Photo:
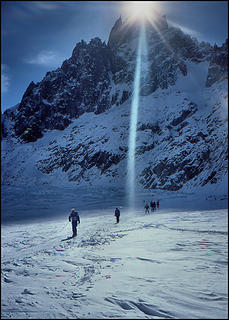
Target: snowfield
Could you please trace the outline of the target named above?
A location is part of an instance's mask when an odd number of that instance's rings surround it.
[[[208,200],[208,209],[198,210],[191,207],[184,210],[169,208],[169,203],[176,203],[169,199],[161,199],[160,207],[156,212],[145,215],[143,208],[145,200],[149,200],[151,196],[141,195],[138,208],[134,211],[128,211],[125,206],[119,206],[121,212],[120,223],[116,225],[114,214],[114,199],[107,205],[109,199],[100,193],[100,197],[106,199],[103,209],[89,207],[87,212],[81,203],[80,213],[81,223],[78,228],[77,238],[66,240],[72,234],[71,224],[68,220],[68,212],[63,212],[56,219],[54,215],[43,217],[38,220],[29,220],[27,215],[27,222],[15,219],[14,223],[3,223],[2,228],[2,309],[2,319],[28,319],[123,318],[141,318],[166,319],[170,318],[187,319],[228,319],[228,277],[227,243],[228,235],[228,215],[224,200]],[[183,203],[189,204],[187,195],[183,195]],[[213,209],[221,204],[222,209]]]
[[[142,52],[141,76],[139,73],[138,115],[133,131],[130,121],[136,86],[132,83],[136,63],[137,33],[138,24],[122,23],[121,16],[115,23],[108,40],[109,46],[96,37],[87,44],[83,40],[74,47],[71,58],[64,61],[60,68],[46,73],[44,79],[36,84],[31,82],[24,94],[20,103],[5,112],[2,117],[1,188],[2,225],[1,230],[1,318],[6,319],[221,319],[228,319],[228,118],[227,41],[219,47],[192,39],[177,28],[167,28],[166,16],[162,16],[162,26],[151,29],[147,26],[147,54]],[[129,136],[135,136],[136,128],[136,148],[132,150],[135,170],[132,175],[135,185],[128,184],[130,163],[127,158],[130,153]],[[73,233],[68,217],[73,207],[79,212],[81,221],[76,238],[69,238]],[[160,200],[160,207],[153,213],[145,214],[143,206],[151,200]],[[134,209],[128,209],[127,200],[132,188],[136,191],[132,202]],[[116,224],[114,213],[116,206],[121,210],[120,224]]]

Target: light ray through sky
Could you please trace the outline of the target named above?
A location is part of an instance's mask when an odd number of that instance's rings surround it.
[[[129,135],[128,163],[127,166],[127,184],[128,204],[129,208],[134,207],[135,205],[135,181],[136,177],[135,166],[135,157],[136,143],[137,121],[138,117],[139,99],[140,88],[141,68],[142,53],[143,39],[144,39],[143,34],[143,25],[141,28],[138,45],[136,65],[134,83],[134,88],[131,106],[130,128]]]

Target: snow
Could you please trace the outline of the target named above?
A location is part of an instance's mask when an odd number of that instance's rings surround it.
[[[137,139],[137,149],[154,145],[154,149],[136,155],[136,179],[140,181],[143,169],[152,169],[164,158],[169,156],[171,162],[178,157],[185,158],[185,151],[189,151],[186,161],[196,157],[196,153],[211,147],[211,157],[204,170],[200,174],[184,184],[180,192],[168,192],[161,190],[146,191],[139,182],[137,187],[136,202],[136,211],[129,211],[126,206],[126,177],[127,159],[122,159],[118,165],[113,164],[104,174],[95,166],[84,171],[81,181],[71,181],[83,168],[74,162],[83,160],[85,151],[89,153],[104,151],[120,155],[120,150],[127,150],[131,97],[121,105],[113,107],[102,114],[85,113],[75,120],[64,130],[47,130],[42,138],[27,144],[19,144],[14,136],[2,140],[2,252],[2,318],[64,319],[69,318],[196,318],[228,319],[227,302],[228,297],[227,272],[228,177],[225,156],[228,114],[228,81],[217,82],[209,88],[205,87],[208,63],[195,63],[186,61],[188,73],[186,77],[179,73],[177,83],[165,90],[159,89],[151,95],[140,97]],[[68,221],[68,215],[73,206],[80,212],[81,221],[76,239],[61,241],[71,235],[71,225]],[[189,117],[180,134],[179,125],[168,130],[169,124],[185,111],[192,111],[190,105],[198,110]],[[111,95],[117,93],[120,99],[124,90],[131,91],[133,86],[125,82],[116,84],[111,78]],[[144,204],[152,200],[160,199],[160,209],[153,214],[145,215],[143,210]],[[70,170],[65,172],[58,161],[67,149],[73,159]],[[202,184],[214,170],[219,172],[217,183]],[[161,131],[160,135],[154,134],[151,129],[141,131],[139,127],[159,125]],[[124,59],[128,49],[130,55],[136,45],[134,41],[119,53]],[[121,211],[120,224],[115,224],[114,209],[118,206]],[[205,138],[193,145],[189,141],[189,137],[198,137],[199,131]],[[47,174],[42,171],[42,160],[45,168],[55,168]],[[15,123],[6,121],[6,129],[10,130]],[[129,71],[135,68],[135,58],[129,65]],[[148,67],[145,61],[142,66],[144,74]],[[175,179],[179,173],[170,176]],[[17,112],[16,105],[11,111]]]
[[[226,171],[224,154],[226,153],[226,138],[228,126],[227,95],[228,86],[227,81],[217,82],[209,88],[204,87],[207,74],[208,62],[197,63],[186,61],[188,71],[187,76],[179,75],[176,84],[164,90],[160,89],[148,96],[141,96],[140,101],[138,119],[138,129],[142,124],[158,125],[161,131],[160,135],[152,133],[153,130],[137,131],[136,147],[149,146],[155,145],[153,149],[136,155],[136,175],[138,187],[143,189],[143,185],[139,182],[142,178],[142,173],[145,168],[154,168],[163,158],[168,157],[174,162],[185,150],[189,153],[187,159],[190,164],[193,156],[196,160],[199,154],[209,146],[211,150],[210,154],[211,162],[206,162],[206,168],[198,175],[197,180],[193,179],[183,185],[183,191],[191,192],[196,189],[205,193],[206,185],[200,190],[198,186],[202,185],[212,171],[217,171],[217,179],[218,183]],[[98,186],[109,185],[116,187],[126,184],[127,164],[127,158],[122,159],[117,165],[114,164],[102,174],[98,168],[87,169],[83,176],[79,178],[75,178],[82,168],[79,164],[71,163],[71,168],[67,171],[63,171],[59,161],[62,154],[66,157],[66,149],[70,150],[73,157],[74,150],[82,144],[83,148],[79,149],[78,160],[83,159],[86,154],[105,151],[124,157],[128,148],[129,118],[131,101],[131,97],[121,105],[115,106],[101,114],[96,115],[92,112],[83,114],[64,130],[46,130],[43,137],[35,142],[27,144],[16,143],[16,138],[8,137],[2,140],[2,184],[22,186],[49,185],[71,186],[76,188],[96,183]],[[172,120],[177,119],[184,111],[195,112],[185,119],[186,125],[179,131],[179,125],[169,130],[168,128]],[[131,87],[125,83],[115,85],[112,81],[112,93],[119,92],[120,98],[123,91]],[[196,144],[189,142],[190,136],[198,137],[199,131],[207,137],[205,141],[201,138]],[[42,167],[53,167],[56,161],[56,167],[49,174],[42,172]],[[211,185],[212,189],[219,189],[218,185]],[[13,122],[8,124],[8,129],[12,126]],[[75,184],[71,181],[76,179]],[[56,145],[57,150],[53,150]]]
[[[208,72],[209,62],[204,61],[206,62],[198,63],[198,64],[188,61],[186,61],[187,71],[187,76],[182,76],[178,77],[178,79],[175,85],[175,87],[182,91],[186,93],[188,98],[192,100],[201,106],[205,105],[204,104],[203,94],[207,77]]]
[[[188,195],[180,195],[181,203],[186,203],[187,208],[177,210],[171,207],[171,198],[160,199],[160,207],[156,212],[145,215],[143,209],[143,199],[150,200],[150,194],[139,195],[141,205],[134,211],[128,211],[117,196],[108,197],[105,192],[92,194],[89,202],[85,202],[88,194],[82,193],[80,198],[76,197],[74,205],[70,194],[65,192],[67,204],[61,215],[40,216],[40,220],[30,220],[27,215],[27,223],[15,219],[13,223],[2,224],[2,319],[29,319],[120,318],[145,318],[164,319],[168,318],[197,319],[203,318],[214,319],[226,319],[228,315],[227,310],[227,260],[228,218],[226,209],[193,209],[193,201],[188,202]],[[81,221],[76,239],[62,241],[72,234],[68,216],[73,205],[79,210]],[[118,203],[121,212],[120,223],[115,223],[114,210]],[[49,206],[59,201],[59,194],[53,191]]]
[[[72,124],[63,131],[54,130],[46,132],[44,136],[35,142],[28,144],[17,144],[11,145],[11,140],[2,140],[2,181],[9,180],[13,186],[26,186],[32,190],[36,185],[49,194],[49,190],[45,189],[46,185],[54,186],[58,183],[60,190],[67,186],[71,189],[76,190],[84,186],[89,188],[90,184],[100,187],[109,185],[112,187],[120,188],[125,185],[126,163],[126,159],[122,160],[117,168],[117,176],[109,178],[109,175],[101,175],[99,171],[96,167],[90,169],[85,175],[89,182],[82,179],[80,185],[76,185],[72,182],[68,182],[68,175],[60,168],[55,170],[47,175],[38,170],[37,165],[38,161],[48,159],[51,157],[55,159],[54,147],[59,148],[75,148],[80,144],[85,145],[85,141],[91,151],[104,150],[113,153],[119,153],[119,146],[125,147],[128,137],[129,117],[128,119],[129,107],[128,101],[122,105],[114,107],[102,114],[102,122],[101,115],[96,115],[92,113],[85,113],[78,119],[74,120]],[[186,94],[175,90],[170,94],[170,89],[164,90],[159,89],[152,95],[140,98],[140,107],[138,127],[142,124],[150,123],[155,124],[163,121],[165,128],[167,121],[169,123],[174,115],[186,108],[190,101],[185,98]],[[225,179],[219,183],[215,184],[209,184],[204,187],[200,187],[201,183],[200,177],[198,176],[193,189],[193,181],[187,182],[183,187],[183,192],[202,194],[204,198],[215,194],[216,196],[228,194],[227,185],[227,175],[225,175]],[[205,134],[208,132],[206,124],[206,117],[209,113],[208,108],[199,108],[194,117],[192,126],[185,127],[183,135],[175,138],[178,145],[181,145],[187,136],[196,135],[198,128]],[[219,100],[218,96],[225,97],[225,85],[227,84],[223,83],[215,87],[209,88],[204,91],[206,99],[211,99],[211,105],[216,106]],[[137,147],[143,145],[146,141],[157,143],[158,136],[151,133],[151,130],[137,131]],[[159,145],[160,150],[164,149],[169,152],[170,156],[175,155],[179,149],[170,147],[166,137],[170,132],[163,131]],[[146,152],[137,156],[137,173],[138,177],[149,162],[149,154]],[[155,165],[161,158],[160,153],[156,151],[158,149],[156,145],[152,156],[152,160]],[[217,133],[218,137],[226,135],[225,126],[219,126]],[[225,114],[221,113],[222,107],[215,112],[215,117],[220,119],[225,119]],[[220,156],[221,151],[227,146],[216,144],[216,149],[215,154]],[[153,120],[149,118],[149,114],[152,114]],[[83,153],[83,147],[78,151]],[[217,93],[212,94],[215,89]],[[90,145],[90,141],[95,143]],[[113,165],[110,169],[115,169]],[[59,197],[65,202],[61,196]],[[105,142],[107,138],[108,143]]]

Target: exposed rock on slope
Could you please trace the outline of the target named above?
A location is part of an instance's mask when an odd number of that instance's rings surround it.
[[[47,73],[43,80],[37,83],[30,83],[19,105],[5,112],[2,119],[3,172],[2,176],[3,184],[43,183],[54,184],[59,182],[80,184],[125,185],[127,160],[130,110],[136,61],[136,51],[138,39],[139,25],[125,25],[120,17],[112,28],[107,46],[98,38],[92,39],[88,44],[82,41],[75,46],[71,58],[63,62],[60,68]],[[138,185],[148,189],[178,190],[184,187],[218,183],[227,172],[227,115],[226,110],[227,98],[228,44],[227,40],[220,48],[204,42],[200,43],[178,29],[168,27],[165,16],[158,19],[159,34],[150,25],[146,26],[147,52],[143,58],[142,66],[139,115],[137,133],[136,165]]]

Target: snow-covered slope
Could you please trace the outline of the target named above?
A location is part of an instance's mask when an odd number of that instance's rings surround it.
[[[2,295],[1,314],[4,319],[109,319],[115,318],[128,319],[227,319],[228,313],[227,295],[228,291],[227,282],[227,210],[176,212],[170,212],[159,209],[154,214],[144,215],[143,210],[129,214],[121,209],[120,223],[116,224],[113,210],[104,212],[98,211],[96,216],[85,216],[82,212],[77,238],[64,241],[71,233],[71,226],[66,216],[61,219],[28,224],[4,226],[1,237]]]
[[[125,26],[120,19],[116,26],[118,34],[124,32],[121,43],[115,43],[114,32],[111,33],[108,46],[96,37],[88,44],[82,41],[76,45],[71,58],[67,60],[57,70],[47,73],[44,79],[37,84],[31,83],[17,108],[6,110],[2,120],[2,184],[10,186],[60,185],[81,187],[86,186],[97,186],[123,188],[126,183],[128,142],[131,100],[136,59],[136,27],[125,32]],[[190,191],[209,188],[227,194],[225,179],[227,175],[227,133],[228,129],[227,94],[227,40],[221,48],[213,47],[206,43],[199,43],[178,29],[170,28],[163,22],[160,34],[147,27],[147,54],[144,59],[141,83],[141,91],[137,132],[136,167],[137,188],[151,190]]]
[[[188,98],[190,93],[179,90],[178,84],[175,89],[160,90],[147,97],[141,97],[140,102],[139,119],[137,135],[136,166],[139,184],[147,188],[164,188],[176,191],[184,185],[202,186],[209,182],[215,183],[227,173],[227,111],[226,107],[227,99],[225,82],[219,84],[202,90],[202,98],[206,104],[198,105]],[[101,115],[86,113],[71,123],[64,131],[53,130],[48,132],[41,138],[35,142],[24,144],[15,143],[13,139],[3,139],[2,144],[2,184],[21,185],[49,184],[54,185],[66,183],[111,185],[125,185],[127,161],[128,136],[130,104],[128,101],[121,106],[116,106]],[[181,86],[185,86],[186,77]]]

